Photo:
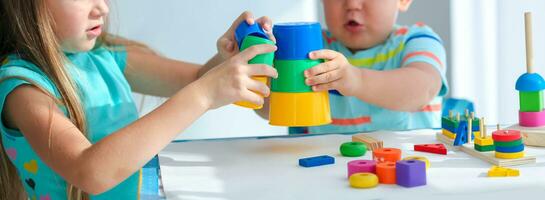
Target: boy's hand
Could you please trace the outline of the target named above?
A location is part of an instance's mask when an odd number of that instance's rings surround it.
[[[349,63],[345,56],[338,52],[331,50],[320,50],[309,53],[309,57],[314,60],[319,59],[324,59],[326,62],[320,64],[305,71],[304,74],[306,78],[306,84],[312,87],[313,91],[326,91],[335,89],[345,96],[354,96],[357,87],[361,85],[360,80],[361,82],[360,70]]]
[[[235,36],[235,31],[238,26],[241,22],[245,21],[249,24],[259,23],[272,41],[275,41],[274,35],[272,33],[272,22],[269,18],[265,16],[255,20],[251,12],[245,11],[236,19],[226,33],[219,38],[217,42],[217,48],[219,53],[224,60],[230,58],[239,52],[239,48],[236,41]]]

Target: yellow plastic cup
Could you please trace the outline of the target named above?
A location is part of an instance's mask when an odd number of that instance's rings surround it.
[[[314,126],[323,125],[331,123],[331,115],[328,92],[322,92],[294,93],[271,92],[270,101],[269,124],[279,126]]]
[[[260,109],[264,106],[260,105],[257,105],[250,102],[243,101],[237,102],[236,102],[233,104],[247,108],[254,109]],[[267,84],[268,80],[268,78],[263,76],[254,76],[256,77],[252,77],[252,79],[256,80],[265,84]],[[259,93],[256,92],[256,94],[261,95],[259,96],[263,97],[263,95]]]

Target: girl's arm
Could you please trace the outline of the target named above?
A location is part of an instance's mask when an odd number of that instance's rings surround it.
[[[181,132],[206,111],[241,100],[259,104],[263,104],[263,98],[251,91],[256,91],[268,95],[270,91],[266,85],[250,78],[257,75],[262,76],[277,77],[276,70],[265,65],[248,65],[247,61],[259,54],[273,52],[277,48],[271,45],[256,45],[231,58],[202,77],[174,94],[170,99],[153,111],[124,128],[109,135],[95,144],[91,144],[78,128],[58,109],[52,97],[44,93],[36,87],[27,85],[21,86],[8,95],[3,116],[7,126],[21,131],[39,157],[50,167],[68,182],[91,194],[99,194],[108,190],[121,182],[134,173],[139,169]]]

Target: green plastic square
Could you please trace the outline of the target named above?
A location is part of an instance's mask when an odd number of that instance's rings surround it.
[[[528,92],[521,92],[523,91],[519,92],[520,107],[520,111],[523,112],[538,112],[542,111],[544,107],[543,100],[543,93],[542,91]]]
[[[495,147],[494,145],[482,146],[475,144],[474,146],[475,150],[479,151],[480,152],[495,151]]]

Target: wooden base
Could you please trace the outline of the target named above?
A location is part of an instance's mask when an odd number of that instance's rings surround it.
[[[440,133],[437,133],[436,136],[437,140],[444,143],[449,147],[454,150],[459,150],[482,160],[490,163],[494,165],[502,167],[513,166],[528,164],[532,164],[536,163],[536,156],[525,156],[524,158],[512,159],[505,159],[495,158],[494,151],[488,152],[480,152],[474,149],[474,143],[466,144],[459,146],[453,146],[454,140],[447,137]]]
[[[539,127],[523,127],[517,124],[508,127],[504,129],[514,130],[518,130],[521,132],[523,139],[524,144],[528,146],[530,146],[545,147],[545,126]]]

